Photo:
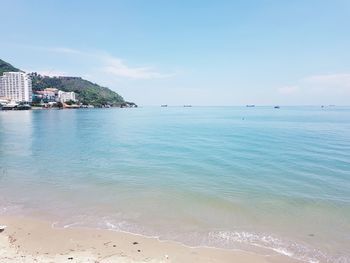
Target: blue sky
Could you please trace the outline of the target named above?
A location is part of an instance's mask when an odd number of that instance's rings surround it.
[[[0,57],[16,66],[28,71],[35,71],[50,75],[81,76],[117,91],[128,100],[144,105],[157,105],[161,104],[178,105],[186,104],[201,105],[243,105],[247,104],[268,105],[312,105],[327,104],[350,105],[350,1],[342,0],[325,1],[317,0],[277,0],[213,1],[175,0],[163,1],[149,0],[101,1],[58,1],[0,0],[1,14]]]

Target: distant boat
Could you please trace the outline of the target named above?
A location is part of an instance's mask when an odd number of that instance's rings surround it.
[[[279,106],[274,106],[275,109],[279,109],[281,107]]]
[[[249,104],[251,105],[246,105],[246,107],[255,107],[255,105],[253,104]]]
[[[192,107],[192,105],[185,105],[182,107]]]
[[[163,104],[163,105],[160,106],[162,107],[168,107],[168,105],[167,104]]]

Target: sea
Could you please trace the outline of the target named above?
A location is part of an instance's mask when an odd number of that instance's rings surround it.
[[[250,251],[264,255],[282,254],[305,262],[350,262],[350,107],[327,106],[287,107],[251,107],[156,107],[60,110],[0,111],[0,214],[28,216],[51,220],[54,228],[85,227],[122,231],[174,241],[193,247],[201,246]]]

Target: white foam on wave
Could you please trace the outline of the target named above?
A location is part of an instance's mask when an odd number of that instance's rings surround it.
[[[267,251],[273,251],[277,253],[291,258],[310,263],[330,262],[335,263],[350,263],[349,258],[343,256],[335,257],[330,256],[318,249],[313,248],[303,244],[301,244],[287,240],[283,240],[275,236],[267,234],[261,234],[243,231],[214,231],[208,233],[208,238],[204,238],[205,242],[200,242],[200,247],[208,246],[209,247],[219,248],[240,249],[234,244],[244,244],[244,247],[251,246],[263,249]],[[181,244],[192,247],[197,247],[189,245],[185,240],[187,239],[184,235],[182,240],[181,235],[174,239],[169,236],[165,238],[161,235],[155,235],[150,233],[146,233],[145,229],[125,221],[114,222],[114,220],[110,221],[106,219],[101,224],[106,226],[104,228],[115,231],[134,234],[146,237],[155,238],[161,241],[165,241],[169,240],[181,243]],[[197,242],[204,233],[195,233]]]
[[[125,221],[121,221],[116,223],[109,222],[111,221],[104,220],[104,227],[102,224],[102,227],[107,229],[110,230],[119,231],[121,232],[125,230],[123,229],[128,229],[130,226],[130,224]]]
[[[222,231],[215,231],[209,233],[209,239],[211,243],[215,246],[221,246],[230,247],[230,245],[234,245],[236,243],[243,244],[260,248],[271,250],[277,253],[299,260],[306,262],[313,263],[325,262],[340,263],[346,263],[350,262],[348,258],[342,256],[334,258],[319,250],[314,248],[309,247],[306,245],[284,240],[271,235],[246,232]]]
[[[149,238],[155,238],[159,240],[159,236],[158,235],[142,234],[140,229],[136,230],[137,228],[136,226],[129,223],[125,221],[123,221],[116,223],[111,223],[110,221],[106,221],[105,219],[104,223],[106,227],[107,230],[115,231],[125,233],[136,235]]]
[[[73,226],[77,226],[81,223],[77,222],[76,222],[74,223],[68,224],[63,226],[63,228],[69,228]]]
[[[0,215],[6,215],[17,214],[17,213],[21,214],[23,207],[19,205],[13,204],[6,202],[6,203],[1,200],[0,201]]]
[[[274,251],[274,252],[291,258],[310,263],[330,262],[335,263],[349,263],[350,259],[343,255],[337,256],[330,256],[318,249],[312,248],[307,245],[282,239],[269,234],[256,233],[243,231],[213,231],[208,233],[202,232],[189,233],[182,235],[168,235],[164,236],[158,233],[151,232],[138,225],[120,219],[120,221],[105,217],[97,223],[77,221],[66,222],[65,224],[54,224],[55,226],[63,228],[78,227],[91,227],[99,229],[105,229],[113,231],[128,233],[145,237],[155,238],[161,241],[165,241],[169,240],[177,242],[190,247],[208,247],[234,249],[254,251],[254,247],[258,248],[257,252],[263,250],[269,255],[268,251]]]

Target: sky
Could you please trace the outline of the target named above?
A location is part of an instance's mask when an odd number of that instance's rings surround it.
[[[53,76],[79,76],[112,89],[129,101],[133,101],[140,105],[181,105],[185,104],[222,106],[251,104],[262,105],[318,105],[323,104],[350,105],[350,1],[346,0],[233,0],[227,1],[185,0],[104,0],[95,1],[81,0],[0,0],[1,27],[0,40],[0,58],[23,70]]]

